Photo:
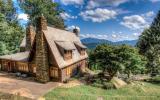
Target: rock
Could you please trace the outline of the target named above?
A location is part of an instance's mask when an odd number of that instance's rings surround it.
[[[117,89],[123,87],[127,85],[127,83],[122,80],[117,78],[118,77],[113,77],[113,79],[111,81],[115,86]]]

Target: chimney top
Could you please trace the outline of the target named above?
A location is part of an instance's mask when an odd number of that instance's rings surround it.
[[[43,13],[41,16],[37,18],[37,29],[40,30],[47,30],[47,20],[46,19],[43,15]]]
[[[73,33],[75,33],[75,35],[79,37],[79,32],[80,32],[78,28],[76,26],[73,30]]]

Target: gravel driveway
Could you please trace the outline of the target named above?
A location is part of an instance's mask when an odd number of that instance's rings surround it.
[[[0,92],[2,92],[12,94],[16,94],[26,97],[33,99],[36,99],[42,96],[48,92],[49,91],[60,85],[60,83],[54,82],[49,82],[45,84],[38,83],[33,81],[30,81],[26,79],[20,79],[12,76],[7,73],[1,73],[0,71]]]

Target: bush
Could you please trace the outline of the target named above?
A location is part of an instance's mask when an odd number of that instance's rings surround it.
[[[103,84],[103,88],[106,89],[115,89],[115,87],[113,83],[111,82],[104,82]]]
[[[103,88],[103,84],[97,83],[96,82],[91,85],[94,87]]]

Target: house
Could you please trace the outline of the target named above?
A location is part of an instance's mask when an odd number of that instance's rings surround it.
[[[26,35],[22,41],[21,45],[20,46],[20,52],[15,54],[0,56],[0,68],[2,71],[13,72],[18,72],[25,73],[34,77],[39,82],[45,83],[49,81],[58,81],[62,82],[77,74],[78,72],[82,72],[85,70],[86,64],[87,66],[86,60],[88,56],[86,52],[86,46],[83,45],[80,40],[78,30],[74,29],[73,33],[68,31],[58,29],[48,26],[47,27],[47,22],[44,16],[40,16],[42,17],[37,18],[37,21],[36,32],[33,26],[29,25],[26,30]]]

